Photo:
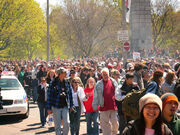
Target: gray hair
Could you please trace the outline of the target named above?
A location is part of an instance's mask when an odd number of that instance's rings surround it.
[[[105,67],[105,69],[104,67],[101,71],[101,75],[104,71],[105,72],[109,75],[109,69]]]

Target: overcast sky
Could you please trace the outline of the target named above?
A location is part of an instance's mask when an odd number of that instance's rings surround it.
[[[40,6],[43,10],[44,9],[46,8],[46,4],[47,0],[36,0],[39,4],[40,2]],[[49,3],[52,5],[56,5],[64,3],[63,2],[63,0],[49,0]],[[178,5],[177,8],[180,9],[180,0],[176,0],[178,1]]]
[[[46,6],[47,0],[34,0],[37,1],[39,4],[40,2],[40,6],[43,10]],[[49,0],[49,3],[52,5],[56,5],[62,2],[64,0]]]

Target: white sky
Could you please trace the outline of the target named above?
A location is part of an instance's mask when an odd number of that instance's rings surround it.
[[[40,2],[40,6],[43,10],[44,9],[46,8],[47,0],[34,0],[37,1],[39,4]],[[62,3],[63,0],[49,0],[50,5],[57,5],[61,3]]]
[[[46,4],[47,0],[34,0],[37,1],[39,3],[41,4],[39,5],[43,5]],[[56,1],[57,2],[62,0],[49,0],[50,4],[56,5]]]
[[[47,0],[34,0],[37,1],[39,4],[40,2],[40,6],[43,10],[44,9],[46,8],[46,4]],[[50,5],[56,5],[64,3],[63,2],[63,0],[49,0]],[[177,8],[180,9],[180,0],[177,0],[178,2]]]

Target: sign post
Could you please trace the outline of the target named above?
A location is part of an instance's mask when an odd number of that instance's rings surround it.
[[[129,39],[129,35],[128,30],[119,30],[117,33],[118,37],[118,41],[128,41]]]
[[[124,42],[123,47],[125,51],[129,51],[130,49],[130,43],[128,42]]]

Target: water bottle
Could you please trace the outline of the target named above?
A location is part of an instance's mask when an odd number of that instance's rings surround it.
[[[54,115],[50,114],[48,116],[48,126],[51,127],[53,126],[53,116]]]

